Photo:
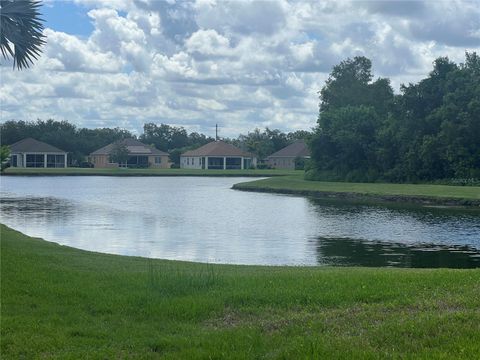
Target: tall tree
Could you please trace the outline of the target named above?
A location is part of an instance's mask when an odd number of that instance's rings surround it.
[[[129,157],[129,152],[127,147],[124,142],[120,141],[116,141],[118,142],[115,142],[109,156],[109,161],[113,163],[116,163],[121,164],[126,163]]]
[[[317,129],[310,143],[314,169],[321,172],[328,172],[333,178],[348,179],[360,181],[377,176],[376,154],[378,133],[382,122],[386,121],[394,99],[393,90],[388,79],[380,78],[372,82],[373,77],[371,61],[364,57],[356,57],[352,59],[348,59],[335,66],[320,93],[320,105]]]
[[[360,56],[353,59],[348,59],[333,67],[333,69],[320,93],[320,115],[325,112],[347,106],[358,106],[363,105],[368,106],[372,106],[378,111],[384,111],[385,104],[388,104],[393,99],[393,90],[388,79],[380,78],[373,82],[372,65],[371,61],[367,57]]]
[[[42,34],[43,28],[42,20],[39,12],[40,2],[35,0],[0,0],[0,49],[4,59],[13,58],[13,67],[19,69],[28,68],[40,56],[41,48],[45,43],[45,36]]]
[[[349,59],[334,67],[329,79],[320,92],[320,108],[317,128],[311,142],[313,167],[308,178],[365,181],[383,180],[399,182],[426,181],[455,178],[465,179],[480,178],[480,57],[475,53],[466,53],[464,64],[457,65],[444,56],[433,61],[433,69],[426,78],[415,84],[401,85],[401,94],[393,96],[388,79],[379,79],[372,82],[370,62],[361,58]]]

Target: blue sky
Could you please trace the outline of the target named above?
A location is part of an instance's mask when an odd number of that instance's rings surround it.
[[[45,20],[45,26],[57,31],[64,32],[69,34],[76,35],[86,38],[90,35],[94,28],[87,14],[88,10],[85,6],[76,5],[73,1],[60,1],[58,0],[53,2],[45,4],[42,8],[43,19]]]
[[[0,121],[14,119],[31,120],[51,118],[70,121],[81,127],[122,127],[140,134],[146,122],[166,123],[211,135],[217,122],[224,136],[233,136],[264,127],[286,131],[309,129],[315,127],[318,110],[318,94],[334,65],[347,58],[361,55],[372,59],[374,77],[389,77],[396,92],[402,83],[415,82],[428,75],[435,57],[446,56],[458,63],[464,60],[465,51],[480,51],[480,2],[464,0],[450,1],[343,1],[328,0],[313,2],[280,0],[270,1],[226,1],[204,0],[187,1],[131,0],[80,0],[64,1],[46,0],[41,10],[45,19],[46,44],[41,57],[32,68],[24,71],[12,71],[10,63],[2,62],[0,90]]]

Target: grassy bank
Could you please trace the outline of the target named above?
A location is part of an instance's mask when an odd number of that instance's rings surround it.
[[[46,175],[69,176],[159,176],[236,176],[259,177],[264,177],[294,175],[301,172],[303,177],[303,171],[285,170],[208,170],[180,169],[154,169],[150,168],[146,169],[105,168],[60,168],[56,169],[48,168],[7,168],[2,175],[17,175],[42,176]]]
[[[35,358],[165,358],[169,359],[222,358],[397,358],[401,357],[432,358],[475,358],[480,351],[480,270],[418,270],[400,269],[269,267],[211,265],[117,256],[86,252],[31,238],[2,225],[1,230],[1,359]]]
[[[480,206],[480,187],[476,186],[455,186],[443,185],[409,184],[371,183],[323,182],[319,181],[305,181],[301,175],[292,175],[288,176],[278,177],[247,182],[234,185],[234,189],[249,191],[269,192],[305,195],[320,197],[327,197],[355,199],[369,199],[381,201],[393,201],[427,203],[450,205],[467,205]]]

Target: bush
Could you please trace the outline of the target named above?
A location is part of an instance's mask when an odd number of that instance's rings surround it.
[[[133,169],[142,169],[149,168],[149,164],[135,164],[133,165],[129,165],[126,167]]]
[[[86,161],[82,162],[81,162],[79,166],[81,168],[94,168],[94,164],[90,162]]]
[[[296,157],[294,160],[294,165],[295,170],[305,170],[306,160],[305,158],[301,157]]]

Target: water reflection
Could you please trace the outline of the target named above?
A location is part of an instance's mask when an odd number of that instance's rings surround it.
[[[317,214],[317,218],[323,225],[318,234],[319,237],[334,238],[347,238],[371,241],[391,242],[405,244],[428,243],[449,245],[450,244],[465,245],[480,249],[480,210],[473,209],[430,208],[410,205],[390,204],[362,204],[328,200],[308,199]]]
[[[57,199],[53,197],[28,197],[30,198],[11,196],[12,197],[2,196],[1,198],[0,207],[1,211],[4,215],[15,214],[15,216],[28,216],[30,220],[39,222],[56,221],[65,221],[74,215],[75,207],[72,203],[63,199]]]
[[[474,248],[467,246],[423,244],[409,244],[393,243],[344,238],[319,238],[316,243],[318,264],[341,266],[395,267],[428,268],[446,267],[449,268],[473,268],[480,267],[480,251]]]
[[[217,263],[284,265],[339,265],[423,267],[479,267],[480,243],[480,211],[425,208],[411,206],[364,204],[309,199],[301,197],[239,192],[230,189],[233,184],[248,179],[236,178],[129,178],[107,177],[6,177],[1,179],[0,208],[0,221],[29,235],[87,250],[127,255]]]

